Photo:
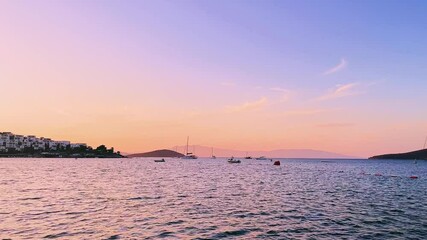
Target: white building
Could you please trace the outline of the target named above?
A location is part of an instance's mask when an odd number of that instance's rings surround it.
[[[69,146],[71,146],[71,148],[78,148],[84,146],[82,147],[86,147],[88,146],[84,143],[73,143]]]
[[[56,141],[59,145],[60,147],[65,148],[70,145],[71,145],[70,141]]]
[[[0,132],[0,152],[7,152],[12,150],[17,151],[23,152],[26,148],[32,148],[37,151],[39,150],[43,151],[48,150],[58,150],[59,148],[66,149],[69,145],[73,148],[83,146],[87,146],[86,144],[82,143],[71,144],[70,141],[55,141],[49,138],[43,138],[45,137],[38,138],[32,135],[27,136],[19,135],[15,135],[10,132]]]

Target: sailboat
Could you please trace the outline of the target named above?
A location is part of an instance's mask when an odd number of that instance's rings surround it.
[[[213,153],[213,146],[212,148],[211,159],[216,159],[216,157]]]
[[[246,152],[246,155],[244,159],[252,159],[252,157],[250,156],[248,156],[248,152]]]
[[[183,159],[197,159],[197,156],[194,154],[190,152],[188,152],[189,137],[187,137],[186,153],[185,156],[181,157]]]

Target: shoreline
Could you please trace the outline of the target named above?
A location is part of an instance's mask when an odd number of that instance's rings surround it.
[[[2,153],[4,154],[0,154],[0,158],[128,158],[125,156],[123,156],[119,154],[92,154],[94,155],[86,154],[77,154],[57,153],[50,153],[30,154],[21,153],[11,154],[6,154]]]

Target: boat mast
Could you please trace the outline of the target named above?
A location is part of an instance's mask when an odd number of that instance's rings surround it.
[[[425,149],[425,148],[427,141],[427,135],[424,143],[423,149]]]
[[[188,154],[188,148],[189,140],[189,136],[187,136],[187,140],[186,151],[187,156]]]

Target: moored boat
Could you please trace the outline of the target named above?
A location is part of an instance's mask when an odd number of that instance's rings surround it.
[[[186,153],[188,154],[180,158],[183,159],[197,159],[197,156],[191,153]]]
[[[188,152],[189,137],[187,137],[186,153],[186,155],[180,158],[183,159],[197,159],[198,157],[194,154],[190,152]]]
[[[212,147],[211,159],[216,159],[216,157],[213,152],[213,148]]]
[[[233,158],[235,157],[230,157],[232,158],[228,159],[228,163],[240,163],[242,162],[238,159]]]

